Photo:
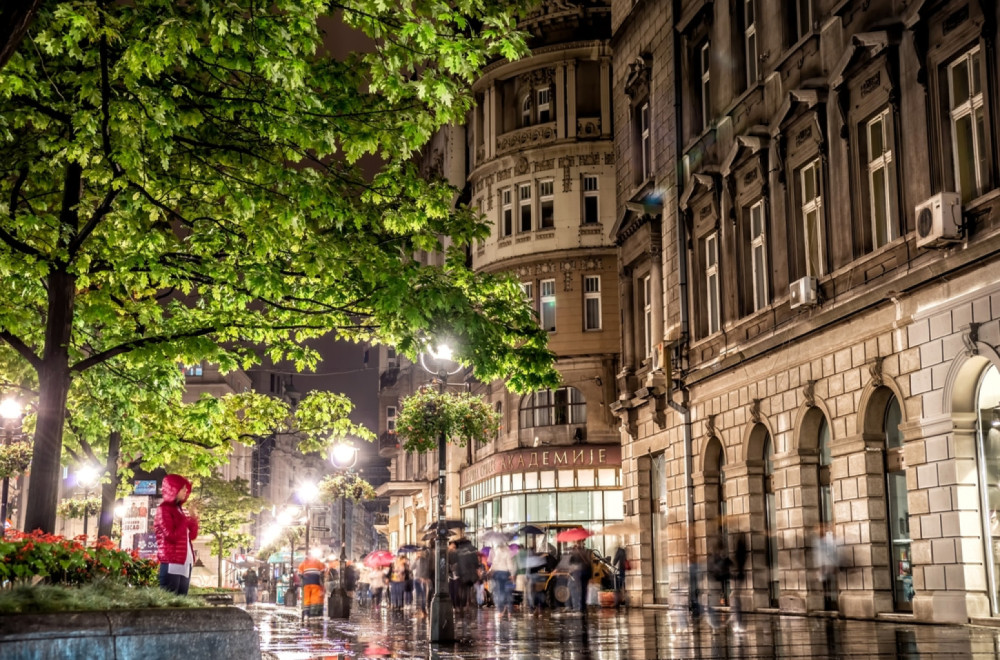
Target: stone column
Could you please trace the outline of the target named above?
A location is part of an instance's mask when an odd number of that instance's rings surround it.
[[[777,511],[775,525],[779,546],[780,594],[779,600],[781,612],[803,613],[822,609],[823,603],[822,585],[817,574],[812,544],[819,521],[819,493],[817,479],[818,456],[815,451],[798,454],[785,454],[774,457],[774,485]]]
[[[635,363],[634,306],[634,289],[632,277],[632,268],[625,266],[619,273],[619,286],[621,305],[622,328],[621,333],[621,353],[623,357],[622,372],[631,372],[634,368]]]
[[[565,111],[566,105],[566,84],[565,80],[566,72],[566,64],[560,64],[555,67],[554,79],[555,91],[555,98],[549,101],[552,108],[552,112],[556,121],[556,129],[558,138],[565,138],[567,134],[567,129],[568,117]]]
[[[601,89],[601,137],[606,139],[611,137],[612,108],[611,95],[611,83],[610,68],[611,62],[609,58],[602,58],[601,63],[600,81]]]
[[[877,613],[894,611],[891,582],[885,487],[884,449],[885,441],[881,434],[863,433],[834,440],[831,445],[832,462],[831,477],[834,505],[835,537],[840,547],[841,570],[838,575],[839,593],[838,597],[839,609],[846,616],[854,618],[874,618]]]
[[[577,102],[576,81],[575,62],[571,61],[566,64],[565,69],[565,83],[566,87],[565,98],[565,105],[559,107],[565,107],[565,137],[575,138],[577,134]]]
[[[484,122],[484,132],[485,160],[488,161],[495,158],[497,133],[496,126],[497,101],[496,89],[495,85],[491,85],[486,91],[485,97]]]
[[[920,420],[919,425],[901,426],[905,441],[904,457],[908,473],[912,565],[915,591],[913,607],[915,619],[939,623],[967,623],[970,617],[990,617],[987,576],[983,548],[976,454],[976,413],[970,412]]]

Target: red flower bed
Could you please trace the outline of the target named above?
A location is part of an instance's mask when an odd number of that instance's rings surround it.
[[[97,579],[114,576],[119,577],[129,584],[137,586],[150,586],[156,584],[158,567],[156,562],[139,558],[137,553],[120,550],[108,537],[100,537],[93,546],[84,546],[85,539],[82,535],[72,539],[39,531],[27,533],[9,529],[0,543],[0,584],[12,584],[30,582],[39,576],[44,583],[74,585],[91,582]]]

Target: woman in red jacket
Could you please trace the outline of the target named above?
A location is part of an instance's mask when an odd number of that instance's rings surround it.
[[[191,482],[178,474],[169,474],[164,477],[161,488],[162,500],[156,512],[154,524],[157,542],[157,556],[160,563],[159,574],[159,585],[165,590],[182,595],[187,595],[194,557],[191,542],[197,538],[199,526],[197,518],[184,512],[182,506],[191,494]]]

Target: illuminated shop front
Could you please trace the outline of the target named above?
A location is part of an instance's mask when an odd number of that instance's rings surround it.
[[[527,523],[539,527],[580,525],[593,531],[605,524],[622,520],[624,512],[621,484],[621,448],[617,445],[573,445],[521,449],[494,454],[463,470],[461,474],[461,508],[467,536],[475,538],[491,528],[512,533]],[[607,554],[614,551],[615,539],[596,536],[586,541],[588,545]]]

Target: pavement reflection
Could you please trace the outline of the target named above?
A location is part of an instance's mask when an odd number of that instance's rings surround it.
[[[545,613],[536,617],[516,613],[512,619],[500,619],[492,609],[474,611],[456,619],[456,634],[460,639],[454,645],[432,646],[428,643],[426,619],[414,619],[409,613],[356,610],[348,621],[318,619],[302,623],[297,610],[269,605],[259,605],[251,608],[260,636],[264,660],[338,660],[350,658],[429,658],[445,660],[524,660],[538,658],[568,660],[647,660],[667,658],[743,659],[774,658],[905,658],[1000,658],[1000,629],[972,626],[947,626],[749,614],[744,616],[742,633],[722,624],[713,630],[705,619],[694,623],[677,612],[659,609],[595,610],[587,618],[564,612]]]

